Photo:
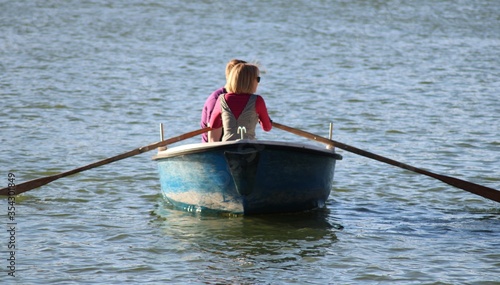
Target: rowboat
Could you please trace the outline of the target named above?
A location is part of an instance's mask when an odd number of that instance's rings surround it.
[[[157,162],[162,194],[165,199],[176,208],[192,212],[218,212],[247,215],[252,214],[297,212],[323,207],[331,192],[336,161],[343,158],[332,149],[306,144],[275,141],[266,141],[241,139],[234,141],[190,144],[174,147],[160,151],[152,158]]]

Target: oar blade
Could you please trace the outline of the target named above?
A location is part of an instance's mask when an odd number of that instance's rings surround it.
[[[0,195],[5,196],[10,196],[17,195],[36,188],[40,187],[60,178],[60,175],[54,175],[45,177],[35,179],[18,184],[12,187],[11,187],[0,189]]]
[[[427,175],[436,178],[443,182],[466,191],[500,203],[500,191],[481,185],[449,176],[434,174],[436,175]]]

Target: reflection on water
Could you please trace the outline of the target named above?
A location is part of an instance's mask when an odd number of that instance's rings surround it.
[[[155,225],[165,229],[164,234],[170,239],[181,239],[183,243],[189,243],[192,250],[220,259],[220,262],[237,262],[246,266],[253,267],[263,262],[270,263],[286,264],[292,261],[289,265],[297,264],[298,260],[307,259],[324,256],[326,249],[332,247],[338,240],[335,232],[343,229],[343,226],[332,221],[330,210],[325,208],[301,213],[244,216],[190,213],[172,209],[170,205],[163,201],[159,201],[158,207],[154,213],[156,217]]]

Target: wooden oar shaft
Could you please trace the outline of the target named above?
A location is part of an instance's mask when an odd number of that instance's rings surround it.
[[[382,156],[336,141],[326,138],[301,130],[277,123],[273,121],[273,126],[278,128],[303,137],[323,143],[331,145],[332,144],[336,147],[366,157],[411,171],[431,177],[453,186],[494,201],[500,202],[500,191],[495,189],[456,178],[438,174],[419,168]]]
[[[193,137],[211,130],[212,129],[208,127],[202,129],[190,132],[176,137],[150,144],[146,146],[140,147],[130,151],[92,163],[72,170],[53,175],[32,180],[15,185],[15,195],[40,187],[60,178],[61,178],[110,163],[140,154],[151,150]],[[4,188],[0,190],[0,195],[7,196],[12,188]]]

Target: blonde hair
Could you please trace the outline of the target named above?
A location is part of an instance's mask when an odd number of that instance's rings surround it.
[[[232,59],[227,63],[225,71],[226,79],[227,80],[232,69],[232,68],[238,64],[242,63],[246,63],[248,62],[238,59]]]
[[[247,93],[252,94],[256,92],[257,86],[257,78],[260,73],[258,66],[253,64],[241,63],[234,66],[230,72],[227,81],[226,88],[228,92],[236,93],[238,94],[243,93]]]

